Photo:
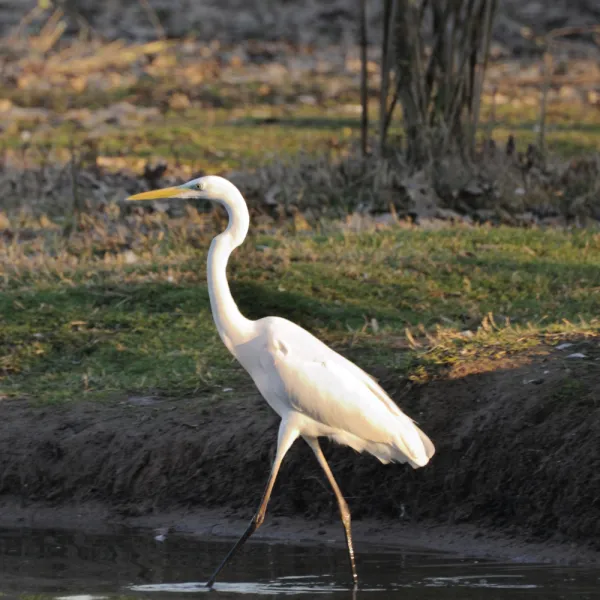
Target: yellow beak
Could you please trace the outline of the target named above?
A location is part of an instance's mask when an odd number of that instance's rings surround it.
[[[181,196],[184,191],[178,187],[168,187],[166,188],[149,191],[133,195],[127,198],[127,201],[132,201],[151,200],[160,199],[175,198]]]

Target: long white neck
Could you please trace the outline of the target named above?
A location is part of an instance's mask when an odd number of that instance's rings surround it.
[[[243,243],[249,227],[249,215],[247,206],[241,194],[234,185],[230,184],[218,200],[226,207],[229,217],[229,223],[227,229],[213,240],[209,250],[207,266],[207,277],[212,314],[219,334],[226,347],[235,355],[235,347],[247,341],[251,335],[254,323],[242,315],[231,294],[227,279],[226,269],[229,257],[234,249]]]

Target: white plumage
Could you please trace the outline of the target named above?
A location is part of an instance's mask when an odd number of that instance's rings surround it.
[[[247,368],[265,399],[283,419],[295,422],[299,434],[314,437],[329,437],[360,452],[367,451],[383,462],[408,462],[414,467],[424,466],[433,454],[433,446],[428,438],[397,406],[373,378],[312,335],[292,322],[276,317],[269,317],[256,322],[256,339],[259,346],[256,350],[250,343],[251,355],[259,356],[259,364],[252,364],[252,357],[240,356],[240,362],[248,364]]]
[[[220,177],[208,176],[193,180],[181,186],[134,195],[128,200],[144,200],[160,198],[203,198],[219,202],[227,209],[229,217],[228,228],[213,240],[209,253],[207,274],[212,313],[221,339],[250,375],[264,398],[281,417],[276,456],[263,499],[248,528],[209,580],[208,585],[212,586],[218,574],[228,560],[263,521],[268,501],[283,458],[297,437],[303,437],[313,450],[336,494],[345,530],[353,579],[356,585],[357,580],[350,526],[350,513],[318,443],[318,437],[328,437],[359,452],[368,452],[383,462],[407,462],[414,468],[425,466],[435,452],[432,442],[398,407],[373,378],[298,325],[280,317],[267,317],[254,322],[246,318],[240,312],[230,293],[226,273],[227,261],[232,251],[244,241],[249,227],[249,216],[246,204],[239,190],[230,182]]]

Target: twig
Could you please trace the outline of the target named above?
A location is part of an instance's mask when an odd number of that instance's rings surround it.
[[[81,166],[80,158],[75,149],[73,144],[71,144],[70,151],[70,170],[73,204],[73,214],[75,222],[78,220],[83,207],[82,204],[81,193],[79,182],[79,177]]]
[[[540,96],[540,111],[538,125],[538,147],[542,157],[545,161],[545,143],[546,127],[547,105],[548,94],[551,82],[553,67],[552,44],[550,38],[548,41],[548,45],[545,50],[543,58],[543,85]]]
[[[487,130],[487,136],[488,140],[492,140],[494,130],[496,125],[497,113],[497,102],[496,97],[498,93],[498,88],[495,86],[492,90],[492,96],[490,116],[488,123]]]
[[[390,125],[392,116],[395,108],[397,104],[399,93],[399,85],[396,85],[392,98],[385,117],[385,128],[386,136]]]
[[[600,32],[600,25],[595,25],[593,26],[576,26],[560,28],[553,30],[547,34],[546,39],[555,39],[559,37],[563,37],[578,34]]]
[[[139,0],[140,5],[142,6],[155,30],[157,37],[162,40],[166,39],[166,33],[156,12],[149,3],[148,0]]]
[[[21,35],[24,29],[34,20],[46,11],[39,4],[24,16],[15,28],[13,32],[9,33],[8,38],[11,39],[18,39]]]

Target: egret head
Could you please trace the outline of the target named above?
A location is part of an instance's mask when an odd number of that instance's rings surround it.
[[[249,223],[249,213],[245,202],[241,194],[235,185],[226,179],[218,176],[204,176],[190,181],[182,185],[145,192],[128,197],[127,201],[136,201],[166,199],[203,199],[217,202],[226,208],[229,218],[229,223],[225,232],[227,236],[222,235],[217,237],[228,240],[233,249],[242,243],[248,231]]]
[[[139,193],[128,197],[126,201],[137,201],[163,199],[201,199],[218,201],[227,196],[233,186],[230,182],[225,179],[218,176],[206,176],[197,178],[178,186],[171,187]]]

